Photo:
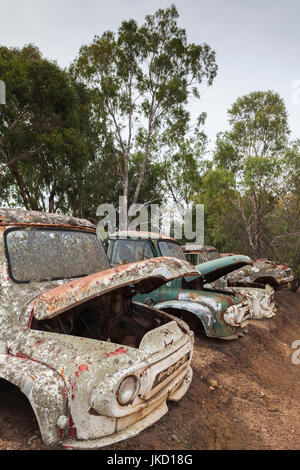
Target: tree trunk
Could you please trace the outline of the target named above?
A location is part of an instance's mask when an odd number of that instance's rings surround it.
[[[261,258],[261,224],[260,207],[257,201],[257,197],[255,193],[253,195],[254,219],[254,238],[255,258],[257,259]]]
[[[120,223],[118,224],[122,223],[122,229],[126,231],[128,230],[128,199],[129,177],[129,158],[127,154],[125,157],[124,155],[124,170],[123,189],[122,210],[122,220],[118,222]]]

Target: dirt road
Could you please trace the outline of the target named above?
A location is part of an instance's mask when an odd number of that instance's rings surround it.
[[[294,365],[291,360],[293,340],[300,340],[300,293],[284,290],[276,294],[277,315],[273,319],[256,321],[249,326],[248,334],[236,341],[224,342],[201,337],[196,339],[193,361],[194,378],[189,392],[178,404],[170,403],[168,414],[152,427],[144,431],[137,437],[106,448],[107,449],[156,449],[300,449],[300,365]],[[0,449],[48,449],[41,441],[36,420],[24,397],[11,389],[6,383],[0,382]]]

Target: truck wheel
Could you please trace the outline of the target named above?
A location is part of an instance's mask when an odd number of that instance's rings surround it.
[[[295,278],[292,282],[291,289],[293,292],[296,292],[299,286],[300,286],[300,282],[299,278]]]

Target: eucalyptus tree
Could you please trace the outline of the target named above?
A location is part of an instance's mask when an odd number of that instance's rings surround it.
[[[1,199],[5,204],[21,205],[28,209],[56,212],[57,210],[73,212],[77,207],[72,207],[70,195],[80,190],[80,176],[90,161],[95,159],[99,146],[99,123],[93,121],[90,105],[91,101],[91,93],[82,83],[76,83],[70,75],[55,63],[45,59],[34,45],[28,45],[21,49],[0,47],[0,76],[6,85],[6,105],[0,106],[0,163]]]
[[[148,164],[152,159],[158,149],[167,148],[169,143],[181,140],[188,131],[190,117],[186,107],[191,96],[199,100],[199,86],[205,81],[211,86],[217,70],[214,51],[206,44],[196,44],[188,42],[185,30],[177,25],[178,14],[174,5],[165,9],[160,9],[153,14],[145,17],[144,23],[140,27],[134,19],[123,21],[117,33],[106,31],[100,36],[96,36],[91,44],[82,46],[78,57],[72,66],[71,71],[78,79],[83,80],[96,92],[94,104],[96,113],[105,117],[107,133],[107,137],[113,141],[115,162],[122,182],[124,201],[124,226],[128,224],[127,215],[128,202],[138,203]],[[134,181],[130,176],[134,173]]]
[[[268,244],[267,226],[279,200],[285,192],[285,182],[283,176],[289,142],[288,143],[289,132],[286,107],[280,95],[272,91],[256,91],[237,99],[228,112],[229,122],[229,130],[218,135],[214,160],[217,165],[232,172],[234,177],[239,196],[236,201],[253,254],[258,258],[262,255]]]

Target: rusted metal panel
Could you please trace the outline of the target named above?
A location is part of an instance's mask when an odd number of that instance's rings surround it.
[[[175,241],[172,237],[162,234],[153,232],[143,231],[120,231],[112,234],[110,236],[111,239],[117,238],[118,239],[125,239],[130,238],[135,239],[139,239],[166,240]]]
[[[253,319],[268,318],[272,318],[275,314],[276,310],[274,300],[274,289],[268,285],[259,288],[249,287],[236,287],[228,286],[228,280],[226,276],[218,280],[211,284],[207,284],[207,288],[208,287],[215,289],[224,289],[224,291],[233,292],[235,293],[237,297],[244,301],[247,299],[250,307],[250,318]]]
[[[286,265],[278,265],[266,259],[257,260],[247,265],[238,267],[237,269],[222,276],[217,277],[214,279],[208,277],[206,286],[216,289],[224,289],[228,291],[234,292],[239,295],[241,299],[248,300],[251,307],[251,318],[259,319],[260,318],[272,318],[275,314],[276,310],[274,302],[274,290],[268,283],[272,284],[273,288],[289,287],[293,281],[294,277],[290,268]],[[192,246],[187,246],[184,250],[187,256],[196,256],[200,253],[205,257],[209,251],[218,251],[213,247],[206,246],[202,247],[195,247],[192,251]],[[219,255],[221,260],[231,258],[233,259],[240,255],[232,253],[223,253]],[[203,266],[205,267],[206,263],[197,265],[198,271],[203,272]],[[218,259],[213,262],[218,264]]]
[[[249,257],[242,255],[236,255],[236,256],[221,258],[203,263],[196,266],[197,271],[202,275],[206,282],[210,283],[231,272],[237,269],[240,269],[245,266],[252,265],[251,259]]]
[[[286,265],[277,265],[270,261],[260,260],[253,263],[253,266],[246,266],[231,273],[228,277],[228,285],[233,286],[239,286],[243,284],[249,286],[253,283],[253,287],[258,287],[257,284],[265,285],[268,284],[275,288],[289,287],[294,278],[291,269]]]
[[[63,215],[55,213],[49,213],[37,211],[27,211],[22,209],[18,209],[0,208],[0,222],[2,225],[29,224],[33,224],[37,225],[39,224],[46,225],[53,224],[55,225],[66,226],[87,227],[94,228],[94,226],[90,221],[83,219],[79,219],[71,216]]]
[[[164,283],[185,275],[194,275],[199,276],[196,270],[193,272],[189,263],[182,260],[176,260],[172,258],[161,257],[120,266],[76,280],[47,291],[37,297],[29,307],[32,311],[33,315],[38,319],[50,318],[61,313],[66,309],[83,302],[116,289],[127,287],[127,295],[132,296],[139,292],[148,292]]]
[[[277,289],[284,287],[291,287],[294,277],[291,269],[285,264],[277,264],[268,259],[259,259],[252,261],[252,266],[246,266],[239,268],[228,275],[228,285],[235,286],[256,287],[260,285],[264,286],[268,284]],[[194,264],[193,260],[199,255],[199,263],[203,263],[203,261],[209,261],[208,257],[210,253],[214,253],[219,258],[236,257],[237,255],[233,253],[219,253],[213,246],[200,246],[187,245],[182,248],[188,260]]]
[[[203,245],[189,244],[191,245],[186,244],[188,245],[183,245],[182,248],[184,253],[189,253],[189,252],[193,253],[209,251],[216,251],[215,247],[207,245]]]
[[[223,259],[219,259],[205,263],[196,267],[197,272],[201,274],[201,278],[194,276],[186,276],[177,280],[173,281],[153,290],[148,295],[138,292],[134,299],[147,304],[151,304],[159,308],[180,316],[186,312],[190,313],[201,321],[208,337],[214,337],[231,339],[236,338],[242,333],[242,329],[249,317],[250,304],[247,298],[242,299],[234,294],[233,292],[229,293],[209,290],[203,288],[203,283],[216,279],[239,267],[251,264],[250,258],[240,255]],[[151,240],[152,247],[152,251],[156,256],[160,256],[159,245],[155,240]],[[172,240],[172,244],[176,243],[180,251],[178,260],[181,261],[182,251],[179,244]],[[137,236],[131,237],[129,232],[126,239],[130,238],[133,243],[137,240]],[[114,243],[114,247],[121,246],[119,239],[117,246],[116,241],[112,240],[110,244]],[[114,249],[109,249],[109,255],[113,257]],[[122,263],[121,251],[117,254]],[[228,315],[224,316],[227,311]]]
[[[36,415],[44,442],[49,445],[62,445],[67,448],[96,448],[131,437],[155,422],[167,411],[166,399],[179,399],[186,393],[192,378],[190,365],[193,349],[193,334],[184,322],[156,309],[134,303],[131,298],[137,290],[144,292],[181,275],[197,275],[195,269],[187,262],[169,258],[158,258],[112,269],[77,279],[61,279],[43,282],[16,283],[10,278],[4,243],[4,233],[6,227],[23,226],[35,230],[34,225],[52,226],[53,230],[70,224],[80,230],[94,230],[92,225],[50,215],[1,210],[0,247],[0,376],[20,388],[27,396]],[[91,328],[92,319],[110,321],[119,326],[119,318],[126,323],[126,330],[110,330],[123,341],[118,342]],[[129,401],[124,404],[120,402],[120,387],[126,379],[135,384]],[[154,385],[158,375],[161,379],[158,386]]]
[[[266,318],[270,318],[274,317],[276,313],[276,309],[274,299],[274,289],[268,285],[266,285],[265,288],[254,288],[232,287],[231,289],[235,291],[239,295],[243,297],[248,297],[251,304],[251,318],[257,319]]]

